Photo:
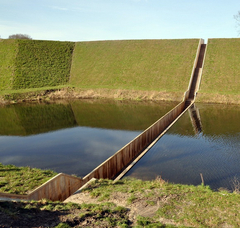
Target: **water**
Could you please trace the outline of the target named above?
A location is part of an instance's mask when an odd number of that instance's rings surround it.
[[[202,183],[200,174],[202,174],[205,185],[209,185],[212,189],[225,188],[233,191],[233,179],[240,179],[240,106],[227,105],[209,105],[197,104],[196,109],[199,114],[199,119],[200,127],[196,128],[195,121],[190,119],[191,113],[187,111],[179,120],[135,166],[125,175],[146,180],[151,180],[159,176],[170,182],[177,183],[198,185]]]
[[[4,164],[13,164],[19,166],[28,166],[52,170],[69,174],[75,174],[83,177],[116,152],[176,105],[178,103],[155,102],[134,102],[99,100],[79,100],[75,101],[68,101],[50,104],[22,104],[0,107],[0,162]],[[187,111],[144,157],[129,171],[126,175],[146,180],[151,180],[159,176],[170,182],[197,185],[202,183],[200,173],[202,174],[206,185],[210,185],[214,190],[223,187],[232,190],[232,180],[236,178],[240,179],[240,107],[232,105],[217,105],[197,104],[195,111]]]
[[[19,166],[26,166],[35,167],[43,169],[51,169],[56,171],[83,177],[129,142],[160,117],[175,106],[177,103],[132,102],[100,100],[76,100],[78,101],[65,102],[50,104],[28,104],[12,105],[5,107],[0,107],[0,162],[4,164],[13,164]]]

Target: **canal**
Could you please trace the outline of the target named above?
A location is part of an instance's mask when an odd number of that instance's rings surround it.
[[[11,105],[0,107],[0,162],[4,164],[13,164],[19,166],[27,166],[53,170],[83,177],[139,134],[175,106],[177,102],[114,101],[110,100],[77,100],[73,101],[63,101],[55,103],[41,103],[37,104],[29,103]],[[240,107],[232,105],[196,104],[194,110],[186,112],[167,132],[147,154],[128,172],[126,176],[149,180],[155,179],[158,175],[168,182],[197,185],[202,183],[200,174],[204,175],[204,183],[214,189],[222,187],[232,189],[234,179],[240,180]]]
[[[192,114],[189,110],[182,116],[141,160],[128,172],[126,176],[131,177],[140,178],[144,180],[154,180],[157,176],[161,176],[164,180],[175,183],[199,185],[202,181],[200,174],[202,174],[205,185],[209,185],[212,189],[225,188],[232,190],[235,181],[240,179],[240,107],[232,105],[201,104],[197,104],[194,109],[198,114],[198,120],[200,124],[196,126],[196,121],[192,118]]]

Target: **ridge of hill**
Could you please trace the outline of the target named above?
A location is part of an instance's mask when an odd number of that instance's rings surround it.
[[[170,100],[181,101],[184,93],[187,89],[198,47],[199,39],[157,40],[126,40],[104,41],[78,42],[45,41],[35,40],[22,40],[0,39],[0,102],[10,101],[61,98],[102,98],[156,100]],[[240,68],[239,62],[240,58],[240,39],[209,39],[206,52],[201,83],[196,102],[231,103],[240,104],[239,76]]]

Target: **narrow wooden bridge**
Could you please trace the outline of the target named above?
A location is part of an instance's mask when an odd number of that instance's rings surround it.
[[[69,176],[65,174],[60,174],[50,180],[28,195],[21,196],[17,195],[3,194],[0,193],[0,199],[3,198],[33,200],[38,200],[44,198],[52,200],[64,200],[93,178],[113,179],[117,180],[124,176],[129,169],[162,137],[165,133],[193,104],[200,84],[203,64],[204,60],[206,46],[201,38],[200,39],[196,56],[190,80],[188,88],[184,95],[183,101],[139,135],[134,139],[97,167],[82,179]],[[195,125],[201,130],[199,123]],[[194,114],[194,109],[192,113]]]

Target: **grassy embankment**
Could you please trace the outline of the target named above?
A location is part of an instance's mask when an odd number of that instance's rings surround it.
[[[9,100],[28,99],[39,94],[42,96],[46,95],[44,91],[54,89],[66,87],[73,87],[76,89],[71,89],[55,95],[60,97],[66,95],[79,97],[106,97],[116,98],[170,100],[181,100],[187,88],[199,40],[195,39],[189,39],[187,40],[154,40],[120,41],[82,42],[75,43],[71,42],[39,41],[31,40],[1,40],[0,45],[0,54],[3,59],[9,59],[0,66],[1,74],[6,76],[6,81],[0,81],[0,94]],[[74,53],[72,58],[72,52],[74,48]]]
[[[66,88],[72,88],[56,94],[53,97],[102,97],[122,99],[130,99],[181,100],[184,92],[187,88],[198,43],[197,39],[187,40],[143,40],[121,41],[73,42],[39,41],[33,40],[0,40],[0,95],[6,99],[11,100],[37,99],[39,96],[48,98],[47,90]],[[239,53],[240,39],[209,39],[200,89],[197,98],[198,102],[240,103],[239,84],[240,60]]]
[[[197,101],[200,102],[225,103],[233,103],[240,104],[240,54],[240,38],[236,39],[209,39],[208,42],[207,49],[203,71],[202,79],[199,94],[198,92]]]
[[[239,188],[236,188],[236,192],[232,193],[222,190],[218,192],[214,192],[206,186],[192,186],[168,183],[159,178],[153,181],[130,180],[126,179],[115,183],[107,180],[98,180],[92,183],[80,194],[74,196],[79,202],[69,199],[68,203],[52,202],[44,200],[37,202],[10,202],[0,203],[1,224],[13,227],[19,225],[35,226],[39,227],[43,225],[49,227],[151,227],[240,227],[239,207],[240,201]]]
[[[69,79],[71,59],[72,52],[74,47],[74,43],[68,42],[42,41],[30,40],[18,40],[18,53],[16,58],[15,69],[15,75],[12,88],[15,89],[40,88],[46,86],[54,86],[63,85],[67,83]]]
[[[43,91],[51,89],[60,88],[67,84],[69,80],[72,57],[72,53],[74,48],[75,43],[71,42],[42,41],[34,40],[0,40],[0,54],[1,60],[0,71],[1,75],[0,84],[0,95],[1,95],[10,100],[19,99],[25,99],[32,94],[38,94],[38,91]]]
[[[18,48],[18,44],[16,40],[1,40],[0,38],[0,93],[3,89],[3,91],[10,91],[12,88],[12,84],[14,77],[15,65],[15,61],[17,53]]]
[[[111,98],[125,98],[123,97],[138,99],[150,98],[173,100],[181,100],[184,93],[187,89],[199,40],[195,39],[190,40],[141,40],[119,41],[80,42],[76,44],[73,55],[73,59],[71,71],[70,84],[77,88],[94,91],[101,96],[111,94]],[[148,92],[153,92],[152,94]]]
[[[54,172],[50,170],[42,170],[34,168],[26,167],[17,167],[13,165],[4,165],[0,163],[0,192],[10,193],[15,194],[26,194],[38,187],[57,174],[57,173]]]

